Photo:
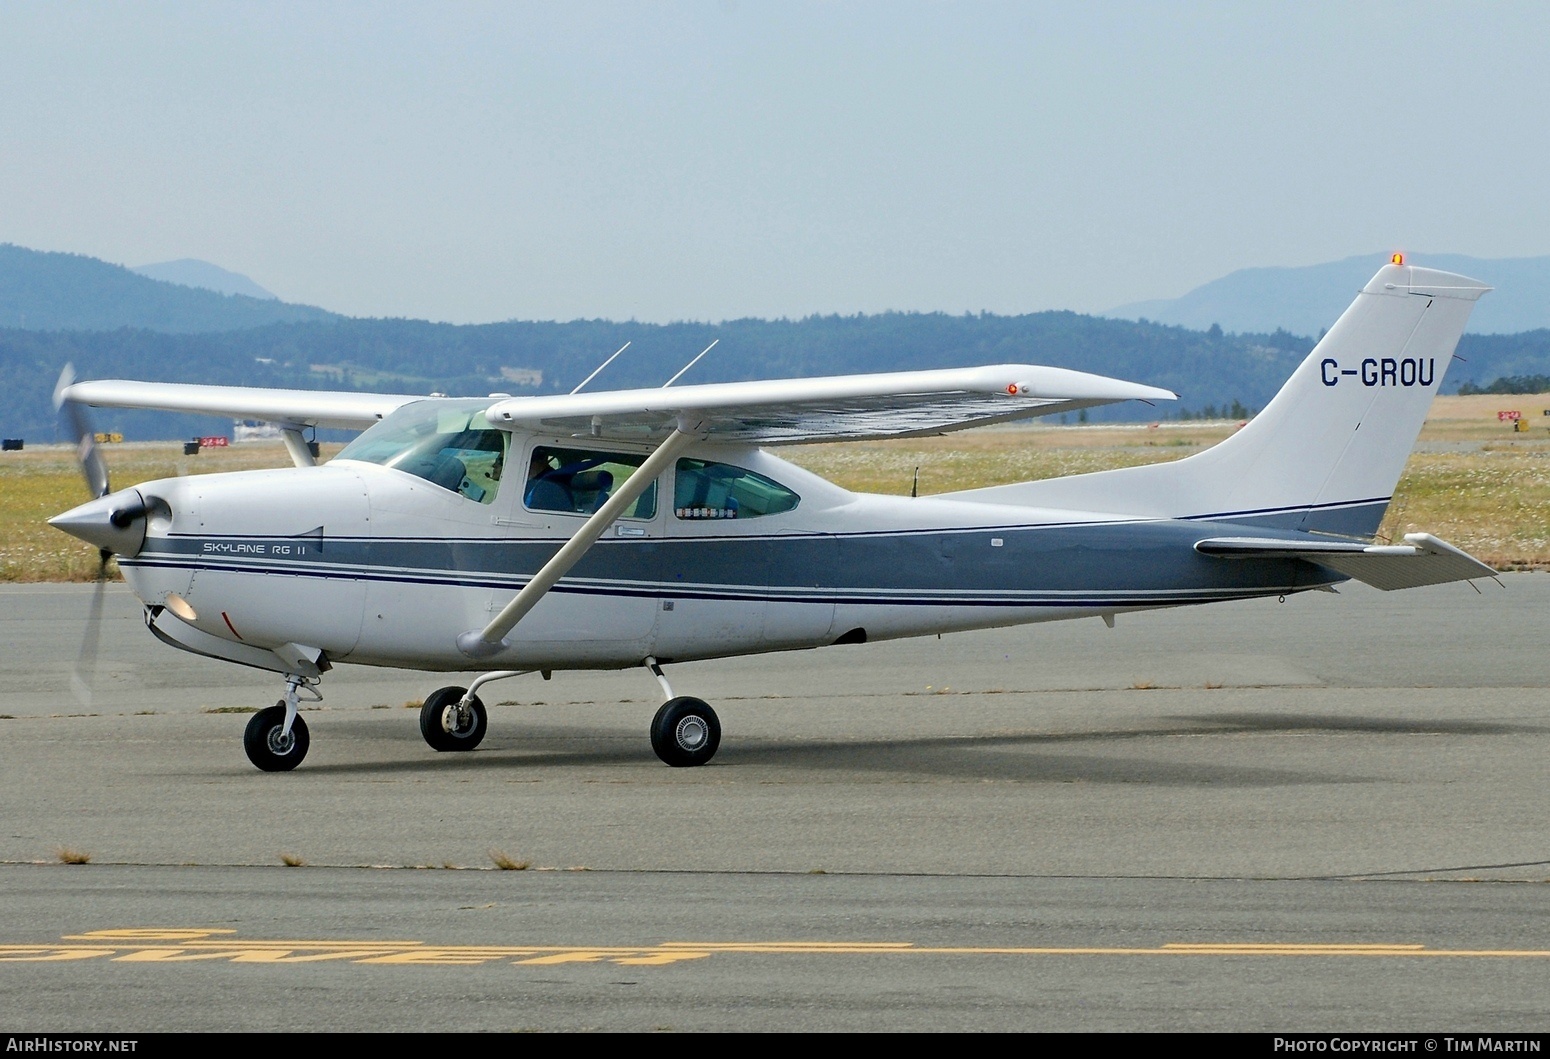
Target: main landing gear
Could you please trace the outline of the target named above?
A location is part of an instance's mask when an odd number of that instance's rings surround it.
[[[663,691],[664,700],[650,724],[650,741],[655,754],[671,767],[692,767],[707,764],[719,749],[721,726],[715,711],[703,700],[688,696],[676,696],[655,658],[644,660]],[[278,703],[253,715],[244,734],[244,748],[251,762],[262,771],[279,772],[294,770],[306,756],[310,743],[308,727],[297,711],[302,694],[310,701],[322,701],[316,687],[317,677],[287,676],[285,697]],[[481,675],[466,688],[450,686],[435,690],[420,707],[420,731],[427,744],[436,751],[471,751],[482,742],[488,727],[488,711],[476,692],[489,681],[524,675],[530,671],[498,671]]]
[[[481,675],[466,689],[459,687],[445,687],[433,692],[422,705],[420,716],[421,734],[431,748],[438,751],[469,751],[477,747],[486,734],[488,719],[486,708],[476,693],[483,685],[492,681],[524,675],[533,671],[495,671]]]
[[[654,658],[648,657],[645,661],[663,690],[666,699],[651,722],[650,735],[653,749],[662,761],[672,767],[690,767],[703,765],[710,761],[718,749],[721,736],[721,725],[713,709],[701,699],[687,696],[676,697],[660,666]]]
[[[420,713],[420,728],[422,736],[431,748],[438,751],[466,751],[474,749],[482,740],[486,732],[488,720],[485,706],[478,697],[459,687],[444,687],[434,692],[425,700]]]
[[[652,747],[662,761],[673,767],[691,767],[706,764],[717,751],[721,735],[719,720],[711,707],[699,698],[685,696],[672,698],[663,704],[653,719],[650,731]]]
[[[656,660],[649,657],[646,662],[665,694],[665,700],[652,721],[650,735],[652,747],[661,760],[672,767],[691,767],[706,764],[718,750],[721,735],[720,723],[713,709],[699,698],[675,696]],[[487,710],[475,692],[490,681],[523,675],[529,671],[498,671],[479,676],[469,688],[447,687],[435,691],[425,700],[420,713],[421,733],[428,745],[438,751],[465,751],[474,749],[484,737],[488,723]]]

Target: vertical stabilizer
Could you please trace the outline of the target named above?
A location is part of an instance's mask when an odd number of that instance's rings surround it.
[[[1474,303],[1489,287],[1463,276],[1391,263],[1378,272],[1261,413],[1233,436],[1203,453],[1175,462],[950,494],[955,499],[1172,518],[1210,518],[1286,528],[1369,536],[1376,531],[1460,338]]]

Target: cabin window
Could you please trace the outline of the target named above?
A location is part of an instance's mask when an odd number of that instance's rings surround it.
[[[677,518],[687,520],[726,519],[746,519],[793,510],[801,500],[798,494],[767,477],[745,469],[726,464],[686,458],[677,461],[673,509]]]
[[[545,446],[537,446],[530,455],[523,500],[529,509],[591,515],[644,463],[645,455]],[[653,481],[622,514],[627,518],[650,519],[656,514],[657,486]]]
[[[510,433],[493,427],[483,416],[488,402],[428,401],[408,404],[362,434],[342,450],[335,459],[372,463],[409,473],[480,504],[490,504],[497,494],[509,445]]]

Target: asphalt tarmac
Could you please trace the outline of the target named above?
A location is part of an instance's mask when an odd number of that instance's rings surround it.
[[[528,677],[489,686],[490,734],[473,754],[435,754],[420,740],[414,703],[448,680],[434,675],[341,668],[327,676],[307,760],[292,774],[258,773],[242,754],[243,711],[275,702],[278,678],[185,655],[153,640],[121,586],[105,592],[96,661],[71,684],[94,591],[89,585],[0,587],[0,762],[0,1026],[33,1032],[198,1030],[1119,1029],[1524,1033],[1546,1030],[1550,1005],[1550,698],[1550,576],[1520,573],[1489,583],[1383,593],[1360,586],[1308,595],[1086,621],[671,667],[674,690],[711,701],[724,724],[722,749],[707,768],[670,770],[655,759],[645,735],[659,692],[645,671]]]

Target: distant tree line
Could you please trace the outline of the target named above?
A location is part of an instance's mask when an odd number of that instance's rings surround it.
[[[1063,367],[1169,388],[1181,399],[1152,406],[1135,401],[1091,409],[1088,419],[1099,422],[1245,417],[1265,405],[1314,345],[1314,339],[1288,333],[1236,334],[1055,312],[1022,315],[910,313],[656,324],[592,320],[456,325],[397,319],[334,319],[198,334],[124,328],[109,331],[0,329],[0,434],[52,440],[58,435],[50,395],[63,364],[72,362],[80,378],[117,378],[290,388],[457,395],[567,393],[626,341],[631,348],[591,384],[592,390],[660,386],[713,340],[720,342],[679,384],[1012,363]],[[1464,335],[1445,385],[1483,387],[1503,378],[1544,378],[1550,371],[1550,329],[1514,335]],[[208,418],[102,409],[98,427],[138,438],[170,438],[210,432],[222,425]]]
[[[1500,394],[1537,394],[1550,392],[1550,375],[1537,374],[1535,375],[1517,375],[1500,377],[1482,387],[1469,382],[1463,383],[1458,390],[1459,395]]]
[[[1259,411],[1248,407],[1238,400],[1233,400],[1230,405],[1219,408],[1215,405],[1209,404],[1194,412],[1187,409],[1180,410],[1174,418],[1181,421],[1202,420],[1249,420]]]

